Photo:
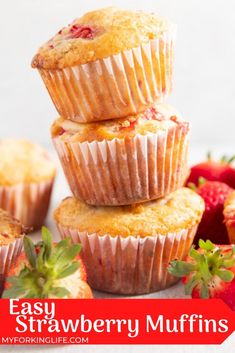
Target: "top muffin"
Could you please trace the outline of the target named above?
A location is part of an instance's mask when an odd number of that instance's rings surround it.
[[[153,14],[140,11],[135,11],[121,10],[114,7],[110,7],[90,12],[79,18],[74,20],[71,24],[63,28],[53,37],[40,48],[32,61],[32,67],[50,69],[63,68],[86,63],[107,57],[136,47],[160,36],[169,29],[170,25],[166,19]]]
[[[54,163],[50,160],[49,156],[46,151],[39,146],[30,142],[25,140],[9,139],[0,140],[0,185],[9,186],[14,185],[20,183],[25,183],[45,181],[50,179],[55,176],[56,171]]]

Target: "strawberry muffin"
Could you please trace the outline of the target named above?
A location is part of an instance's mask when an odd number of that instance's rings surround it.
[[[230,242],[230,243],[235,244],[235,191],[233,191],[228,197],[225,202],[224,207],[224,218],[225,224],[227,229]]]
[[[71,197],[64,199],[55,211],[54,217],[62,238],[70,236],[74,242],[82,243],[82,254],[88,273],[88,280],[92,287],[99,290],[113,293],[130,294],[148,293],[166,288],[176,282],[176,278],[168,274],[167,269],[169,262],[174,259],[182,259],[187,255],[204,210],[204,203],[201,197],[188,188],[182,188],[161,199],[141,204],[118,207],[100,207],[90,206]]]
[[[156,104],[140,114],[121,119],[117,119],[95,123],[83,124],[76,123],[60,118],[55,121],[51,130],[53,141],[71,189],[75,197],[93,205],[123,205],[145,201],[161,197],[177,189],[183,185],[188,173],[187,161],[189,138],[189,124],[181,119],[179,113],[173,108],[164,104]]]
[[[8,139],[0,140],[0,207],[10,212],[15,217],[21,221],[26,226],[36,228],[41,226],[46,216],[48,208],[56,170],[54,164],[46,151],[39,146],[28,141],[24,140]]]
[[[173,57],[174,27],[166,20],[156,15],[139,11],[128,11],[110,7],[90,12],[75,20],[68,26],[63,28],[39,49],[32,61],[32,67],[37,68],[60,115],[67,119],[79,122],[87,122],[124,117],[144,110],[148,106],[168,95],[171,91],[172,85],[172,65]]]
[[[7,272],[10,268],[11,264],[15,262],[21,251],[23,243],[23,239],[25,231],[25,229],[20,222],[11,216],[7,211],[0,209],[0,286],[1,286]]]

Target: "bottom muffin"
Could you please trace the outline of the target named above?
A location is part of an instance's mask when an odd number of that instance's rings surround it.
[[[90,206],[70,197],[63,200],[55,212],[55,219],[62,238],[70,235],[74,242],[82,243],[82,254],[88,273],[88,281],[92,287],[98,290],[114,293],[127,294],[139,294],[148,293],[166,288],[178,281],[167,272],[168,263],[174,259],[183,259],[187,254],[192,243],[204,210],[204,202],[200,196],[188,188],[182,188],[163,198],[142,204],[116,207],[102,207]]]
[[[6,274],[10,268],[11,264],[15,262],[21,251],[23,244],[23,239],[25,230],[21,223],[13,217],[6,211],[5,211],[0,208],[0,288],[1,286]]]

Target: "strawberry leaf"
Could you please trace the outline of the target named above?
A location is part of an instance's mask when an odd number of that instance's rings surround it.
[[[24,250],[27,258],[32,268],[35,268],[36,266],[36,253],[34,245],[32,241],[29,237],[24,237],[23,243],[24,245]]]
[[[69,237],[61,241],[57,245],[53,245],[52,235],[47,228],[43,227],[42,230],[42,239],[38,244],[34,245],[31,239],[27,237],[24,238],[24,246],[26,258],[27,260],[20,272],[18,276],[14,276],[7,279],[7,281],[10,285],[8,289],[5,290],[3,296],[13,298],[39,298],[60,297],[69,296],[70,294],[67,289],[59,286],[59,280],[68,277],[77,271],[80,265],[80,261],[77,256],[81,249],[81,244],[73,244],[71,238]]]
[[[216,273],[220,279],[221,279],[225,282],[231,282],[234,278],[234,273],[232,271],[226,270],[217,270]]]
[[[208,299],[209,297],[209,291],[208,287],[206,283],[202,282],[200,288],[200,298],[204,299]]]
[[[170,262],[170,266],[168,268],[168,272],[173,275],[177,277],[183,277],[191,273],[195,268],[196,267],[192,264],[184,261],[174,260]]]
[[[57,275],[57,279],[61,279],[67,277],[71,275],[77,271],[80,265],[79,262],[76,262],[72,263],[72,265],[68,266]]]
[[[44,259],[45,261],[49,260],[52,250],[52,244],[53,238],[51,232],[46,227],[42,227],[42,239],[45,250],[44,253]]]
[[[194,276],[186,283],[185,288],[185,294],[187,295],[191,295],[193,290],[198,284],[198,278],[197,280],[196,276]]]
[[[51,289],[51,294],[56,297],[61,298],[66,297],[64,296],[69,296],[70,294],[70,293],[66,288],[62,287],[55,287]]]
[[[198,244],[200,248],[208,251],[212,251],[215,247],[215,246],[210,240],[206,240],[206,243],[203,239],[199,239],[199,243]]]

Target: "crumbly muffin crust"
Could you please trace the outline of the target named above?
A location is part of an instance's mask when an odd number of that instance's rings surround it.
[[[44,44],[40,48],[32,61],[32,67],[50,69],[69,67],[86,63],[107,57],[138,46],[142,44],[147,43],[152,39],[162,36],[171,26],[167,20],[153,14],[140,11],[133,11],[123,10],[113,7],[106,8],[90,12],[75,20],[69,25],[59,30],[57,34]]]
[[[48,153],[38,145],[37,145],[25,140],[9,139],[0,140],[0,185],[5,186],[9,186],[14,185],[20,183],[25,183],[45,181],[50,179],[54,177],[56,172],[54,163],[50,160]]]
[[[110,120],[106,120],[95,123],[83,124],[77,123],[61,118],[57,119],[52,125],[51,132],[53,138],[58,137],[64,141],[68,140],[71,142],[82,142],[87,141],[87,142],[107,140],[111,140],[115,138],[129,138],[133,137],[137,134],[155,133],[166,130],[179,124],[184,126],[186,131],[188,131],[189,126],[188,122],[183,121],[176,109],[166,104],[161,103],[155,105],[141,113],[134,116],[130,116],[126,118]]]
[[[125,237],[130,235],[143,237],[148,236],[156,236],[159,234],[165,235],[172,232],[178,232],[184,229],[189,229],[200,221],[205,208],[203,199],[193,191],[187,188],[181,188],[165,197],[157,200],[145,203],[128,206],[110,207],[97,207],[88,205],[71,197],[64,199],[55,211],[54,215],[56,222],[60,225],[81,231],[89,232],[89,234],[96,233],[101,236],[108,234],[111,236],[115,236],[119,235]]]
[[[8,245],[9,244],[19,238],[23,237],[24,233],[24,228],[20,222],[13,217],[6,211],[0,208],[0,246]]]
[[[226,224],[231,226],[235,227],[235,191],[233,191],[228,197],[225,202],[224,207],[224,216]]]

